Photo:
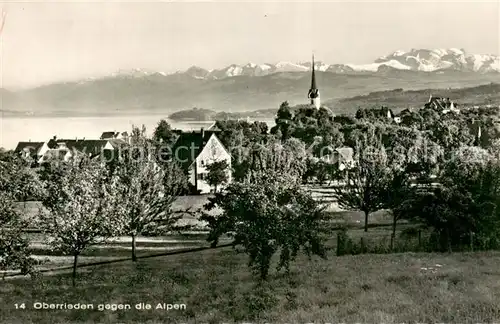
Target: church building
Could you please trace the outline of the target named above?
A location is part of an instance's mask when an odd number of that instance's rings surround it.
[[[314,106],[317,109],[319,109],[321,105],[320,99],[320,95],[319,90],[316,85],[315,72],[314,56],[313,54],[312,61],[312,70],[311,83],[311,87],[309,90],[308,95],[308,99],[310,99],[310,104]]]

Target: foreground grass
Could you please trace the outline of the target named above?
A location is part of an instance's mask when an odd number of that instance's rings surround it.
[[[293,265],[289,276],[273,272],[268,282],[258,286],[246,267],[247,257],[228,248],[183,255],[140,260],[135,264],[129,262],[79,269],[79,287],[72,289],[70,275],[56,275],[34,280],[26,279],[8,280],[0,284],[0,323],[80,323],[185,322],[189,323],[252,322],[324,323],[329,322],[427,322],[492,322],[500,320],[500,253],[366,255],[338,257],[331,254],[328,260],[308,260],[303,256]],[[133,305],[131,310],[103,311],[93,310],[33,310],[33,302],[58,303],[93,303],[96,309],[98,304],[124,303]],[[181,303],[186,305],[186,310],[135,310],[134,305],[141,302],[153,304],[153,309],[157,303]],[[26,310],[14,309],[16,304],[26,303]]]

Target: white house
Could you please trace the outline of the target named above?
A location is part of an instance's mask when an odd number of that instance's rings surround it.
[[[208,173],[206,166],[214,162],[225,160],[228,165],[228,182],[231,182],[231,155],[216,135],[214,131],[204,131],[202,128],[201,132],[193,132],[181,133],[172,150],[172,158],[180,164],[187,172],[189,182],[194,186],[195,190],[203,194],[209,193],[214,189],[206,182],[206,177]]]

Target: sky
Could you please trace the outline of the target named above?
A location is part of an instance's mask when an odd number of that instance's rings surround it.
[[[209,69],[221,68],[230,64],[263,63],[275,63],[280,61],[301,62],[309,60],[313,51],[318,60],[328,63],[370,63],[380,56],[399,50],[409,50],[413,48],[462,48],[471,53],[500,55],[500,0],[481,2],[445,1],[441,2],[393,1],[382,2],[353,0],[332,2],[324,1],[291,2],[277,1],[226,2],[216,1],[181,2],[171,1],[166,2],[70,1],[32,1],[0,2],[6,14],[5,26],[0,37],[0,88],[25,88],[55,82],[100,76],[123,70],[138,68],[169,73],[195,65]]]

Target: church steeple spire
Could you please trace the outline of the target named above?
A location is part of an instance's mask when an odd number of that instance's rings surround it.
[[[317,89],[316,87],[315,70],[314,55],[313,53],[312,60],[312,72],[311,85],[311,89]]]
[[[315,106],[318,110],[320,107],[320,94],[316,84],[315,71],[314,54],[312,57],[312,64],[311,69],[312,67],[311,82],[311,88],[310,88],[308,93],[308,97],[310,100],[310,104]]]

